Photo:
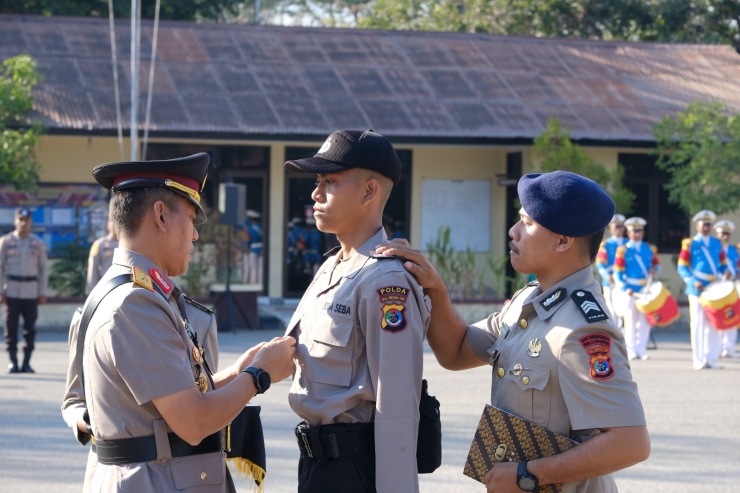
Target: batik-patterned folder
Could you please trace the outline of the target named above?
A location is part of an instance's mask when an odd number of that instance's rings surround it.
[[[555,455],[570,449],[579,443],[549,430],[541,426],[494,407],[486,405],[473,440],[464,468],[464,474],[484,484],[485,474],[495,465],[501,462],[517,462]],[[536,491],[540,493],[557,493],[562,491],[562,484],[541,485]]]

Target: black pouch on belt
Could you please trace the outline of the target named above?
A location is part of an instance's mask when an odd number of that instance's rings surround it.
[[[428,385],[425,378],[422,382],[422,389],[420,403],[420,415],[417,444],[417,468],[419,474],[431,473],[437,469],[441,464],[442,454],[442,444],[440,410],[440,403],[434,396],[430,396],[428,392]]]
[[[227,458],[234,466],[239,476],[245,479],[252,478],[258,487],[263,483],[266,473],[266,456],[263,432],[260,416],[260,406],[246,406],[232,422],[227,439]]]

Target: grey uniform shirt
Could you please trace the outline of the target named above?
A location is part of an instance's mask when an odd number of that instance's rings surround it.
[[[179,292],[169,278],[160,272],[159,277],[170,288],[167,299],[156,290],[151,291],[137,284],[127,283],[115,289],[102,301],[91,320],[86,336],[84,362],[86,401],[94,435],[99,441],[155,435],[155,420],[163,420],[151,399],[170,395],[194,386],[198,373],[192,351],[194,346],[188,337],[173,294]],[[164,463],[155,461],[122,465],[97,464],[91,483],[91,492],[171,492],[197,487],[199,492],[233,492],[234,488],[221,452],[171,459]],[[100,282],[131,272],[134,265],[150,275],[156,267],[148,258],[131,251],[116,248],[112,266]]]
[[[89,254],[86,287],[85,293],[89,294],[108,270],[112,264],[114,251],[118,246],[118,240],[111,235],[99,238],[92,244]]]
[[[423,342],[430,319],[430,303],[413,277],[406,272],[400,260],[390,258],[381,260],[370,257],[370,251],[388,239],[382,228],[347,260],[342,276],[331,280],[332,271],[339,261],[335,254],[322,265],[302,299],[285,333],[297,338],[295,374],[289,397],[290,407],[311,426],[338,423],[375,423],[376,487],[378,493],[418,491],[416,453],[423,360]]]
[[[4,294],[9,298],[34,299],[46,295],[47,287],[47,256],[46,247],[42,240],[36,235],[31,232],[25,239],[21,239],[16,232],[12,232],[0,238],[0,294]],[[8,276],[35,277],[36,281],[19,281],[11,280]]]
[[[598,433],[599,428],[646,425],[643,408],[632,377],[622,334],[611,319],[588,322],[586,316],[598,318],[605,304],[599,285],[593,278],[592,270],[589,266],[574,273],[543,293],[538,285],[530,285],[516,293],[500,312],[468,328],[467,334],[471,346],[479,357],[493,367],[491,401],[492,405],[576,440],[583,441]],[[565,485],[563,492],[593,493],[616,492],[617,488],[611,474]],[[585,315],[575,300],[584,299],[578,303],[584,307]],[[594,306],[588,293],[593,296]]]
[[[78,421],[82,419],[87,407],[83,390],[78,377],[76,361],[77,349],[77,339],[80,321],[82,317],[82,311],[80,307],[74,314],[70,324],[69,337],[69,363],[67,374],[65,395],[61,407],[63,418],[72,431],[76,440],[83,445],[87,444],[90,439],[90,435],[80,432],[77,426]],[[204,356],[214,374],[217,370],[218,364],[218,342],[215,316],[189,304],[186,304],[186,311],[190,325],[197,335],[198,339],[204,350]],[[83,493],[89,493],[90,485],[97,461],[97,455],[91,450],[88,458]]]

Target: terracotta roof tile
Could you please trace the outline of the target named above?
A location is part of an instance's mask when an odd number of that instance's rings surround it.
[[[391,137],[490,139],[532,138],[540,133],[549,117],[559,117],[576,138],[610,141],[652,141],[652,124],[698,99],[724,101],[733,111],[740,111],[740,57],[730,46],[637,43],[515,37],[476,34],[297,28],[192,23],[163,21],[160,25],[151,122],[152,134],[244,135],[307,136],[319,139],[338,128],[372,128]],[[0,15],[0,57],[5,58],[27,52],[38,60],[45,79],[35,90],[34,112],[52,129],[91,130],[114,133],[116,128],[108,19]],[[130,22],[120,18],[115,25],[124,128],[129,124]],[[153,27],[150,21],[142,22],[140,118],[143,125]]]

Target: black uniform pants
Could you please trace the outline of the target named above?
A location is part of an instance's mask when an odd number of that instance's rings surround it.
[[[299,462],[298,477],[298,493],[375,493],[375,453],[355,456],[340,457],[336,459],[328,458],[326,463],[323,467],[317,460],[301,455]]]
[[[17,353],[19,317],[23,315],[24,325],[23,335],[25,340],[25,348],[32,351],[35,346],[35,325],[38,315],[38,299],[6,298],[6,303],[4,307],[5,320],[4,333],[4,340],[9,353]]]

